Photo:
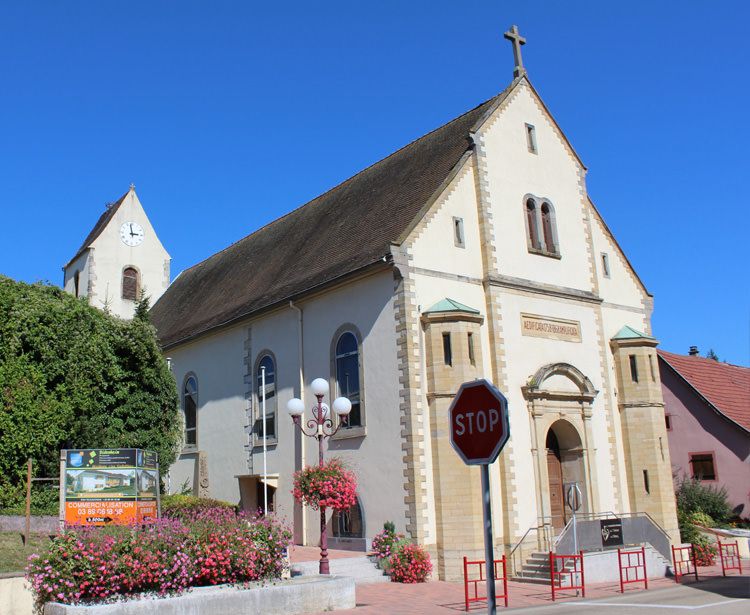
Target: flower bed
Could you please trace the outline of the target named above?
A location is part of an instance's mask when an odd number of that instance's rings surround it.
[[[68,604],[112,602],[123,597],[150,593],[162,596],[179,593],[190,587],[243,583],[260,580],[280,578],[284,565],[282,556],[291,539],[291,532],[273,517],[249,518],[231,513],[221,517],[211,512],[187,522],[176,519],[163,519],[149,526],[135,527],[73,528],[54,538],[45,552],[31,557],[26,572],[38,608],[51,601]]]
[[[316,510],[323,508],[328,508],[340,511],[347,510],[356,504],[356,477],[351,471],[347,470],[339,459],[334,458],[321,466],[309,466],[299,471],[294,474],[294,487],[292,493],[296,500],[307,505]]]

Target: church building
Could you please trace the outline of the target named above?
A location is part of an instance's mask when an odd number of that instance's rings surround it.
[[[170,285],[170,257],[155,232],[135,191],[135,187],[131,185],[130,189],[115,202],[109,203],[75,255],[63,268],[64,276],[63,289],[77,297],[86,297],[91,305],[101,309],[107,309],[113,314],[125,319],[133,318],[136,302],[143,296],[147,296],[153,304]]]
[[[481,377],[493,382],[509,399],[511,437],[490,472],[494,531],[498,552],[510,553],[521,541],[546,545],[570,520],[563,496],[565,483],[577,482],[582,492],[582,515],[648,513],[674,541],[678,539],[674,497],[655,338],[650,330],[653,300],[586,191],[586,167],[529,80],[520,55],[523,40],[514,26],[506,35],[515,50],[514,78],[502,92],[405,146],[323,194],[180,274],[155,304],[151,313],[166,355],[171,358],[184,414],[184,448],[168,475],[171,492],[187,489],[256,510],[263,500],[262,385],[265,381],[267,474],[272,507],[293,525],[296,543],[316,545],[319,537],[317,513],[297,506],[291,495],[293,472],[317,461],[317,443],[299,434],[285,408],[295,396],[314,406],[310,383],[319,376],[330,382],[330,399],[344,395],[352,401],[350,420],[329,442],[326,456],[339,456],[358,475],[358,503],[350,512],[331,516],[331,547],[365,548],[387,520],[432,552],[437,578],[460,579],[461,557],[483,558],[480,470],[465,465],[448,442],[448,407],[461,383]],[[121,293],[120,288],[99,288],[99,248],[93,251],[96,301]],[[129,214],[111,223],[111,233],[128,232]],[[165,253],[163,278],[143,281],[153,292],[167,277]]]

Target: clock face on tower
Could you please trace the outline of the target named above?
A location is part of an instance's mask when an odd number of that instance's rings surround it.
[[[134,222],[124,222],[120,229],[120,235],[121,239],[125,245],[132,247],[139,245],[144,240],[144,230],[140,225]]]

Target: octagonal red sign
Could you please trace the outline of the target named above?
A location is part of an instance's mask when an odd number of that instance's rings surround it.
[[[499,390],[486,380],[482,379],[463,383],[449,408],[450,432],[451,444],[467,465],[475,465],[488,464],[494,462],[509,438],[509,423],[507,399]]]

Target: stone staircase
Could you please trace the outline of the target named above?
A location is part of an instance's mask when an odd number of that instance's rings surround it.
[[[533,583],[546,584],[550,584],[549,552],[533,552],[525,562],[522,568],[513,578],[514,580]],[[571,561],[569,565],[566,561],[566,570],[570,570],[573,566]]]
[[[330,571],[331,575],[344,576],[354,578],[356,584],[376,583],[389,582],[390,578],[383,573],[377,566],[374,559],[367,556],[348,557],[329,560]],[[318,575],[319,567],[319,561],[308,561],[291,564],[291,577]]]

